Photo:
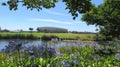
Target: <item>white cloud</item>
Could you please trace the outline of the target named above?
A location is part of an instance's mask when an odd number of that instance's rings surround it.
[[[71,22],[62,21],[51,19],[45,19],[37,18],[33,18],[30,20],[35,21],[46,22],[50,22],[63,24],[68,24],[69,25],[73,23]]]
[[[44,11],[50,14],[58,15],[63,16],[69,16],[69,14],[65,14],[61,13],[48,10],[46,10]]]

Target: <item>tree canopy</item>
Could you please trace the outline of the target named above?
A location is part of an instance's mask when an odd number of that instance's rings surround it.
[[[120,1],[116,0],[105,0],[103,4],[102,4],[97,7],[92,8],[91,10],[87,12],[82,16],[82,20],[85,21],[86,21],[87,24],[93,24],[91,25],[95,24],[97,27],[98,25],[100,29],[100,33],[106,36],[111,36],[113,38],[114,37],[119,38],[120,32],[120,6],[119,8],[120,4]]]

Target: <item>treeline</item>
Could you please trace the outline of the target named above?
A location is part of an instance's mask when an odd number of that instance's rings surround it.
[[[1,30],[0,28],[0,32],[9,32],[11,31],[7,29]]]
[[[97,34],[93,32],[83,32],[73,31],[69,31],[69,33],[81,34]]]

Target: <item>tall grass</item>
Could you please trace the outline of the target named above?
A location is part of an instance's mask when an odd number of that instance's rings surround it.
[[[10,36],[19,35],[25,35],[23,36],[31,35],[31,34],[35,37],[40,38],[45,35],[47,36],[51,36],[52,35],[56,36],[61,39],[64,40],[78,40],[76,39],[85,40],[90,40],[88,41],[96,40],[94,38],[95,34],[82,34],[68,33],[47,33],[35,32],[29,33],[31,32],[1,32],[0,35],[3,37],[9,35],[10,38]]]
[[[26,35],[22,34],[18,34],[10,35],[11,34],[1,35],[0,33],[0,39],[39,39],[39,38],[31,34]]]

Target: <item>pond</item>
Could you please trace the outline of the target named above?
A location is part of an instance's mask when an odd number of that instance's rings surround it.
[[[50,49],[52,48],[55,49],[63,48],[68,49],[72,47],[73,46],[81,47],[85,47],[87,44],[90,48],[94,49],[93,48],[96,50],[100,50],[104,53],[105,51],[105,54],[107,50],[107,53],[109,49],[109,45],[107,45],[105,46],[104,44],[104,47],[98,43],[99,42],[91,41],[85,41],[75,40],[71,40],[57,41],[49,41],[45,42],[47,41],[35,40],[22,40],[16,39],[14,40],[0,40],[0,51],[3,51],[5,48],[5,50],[9,48],[9,49],[13,49],[13,48],[15,45],[16,44],[17,45],[16,43],[21,43],[22,43],[22,46],[27,48],[28,49],[31,47],[35,46],[36,47],[38,48],[36,49],[43,49],[40,47],[49,47],[47,49],[51,48]],[[119,46],[116,46],[115,44],[114,49],[116,49],[117,50]],[[15,44],[12,45],[10,46],[9,44],[11,43],[15,43]],[[15,48],[18,47],[16,46]],[[19,47],[19,44],[18,46]],[[104,51],[103,49],[104,48]]]
[[[60,47],[67,46],[67,47],[70,47],[70,46],[76,46],[76,45],[82,46],[82,47],[85,46],[86,43],[88,43],[88,42],[84,42],[84,41],[78,41],[77,39],[76,41],[57,41],[56,43],[55,41],[48,41],[48,42],[44,42],[40,40],[20,40],[24,42],[23,44],[24,46],[33,46],[33,45],[37,47],[39,45],[47,44],[48,47],[60,48]],[[5,48],[5,46],[7,46],[9,44],[9,42],[14,40],[0,40],[0,50],[1,50]],[[89,43],[90,43],[90,42]]]

